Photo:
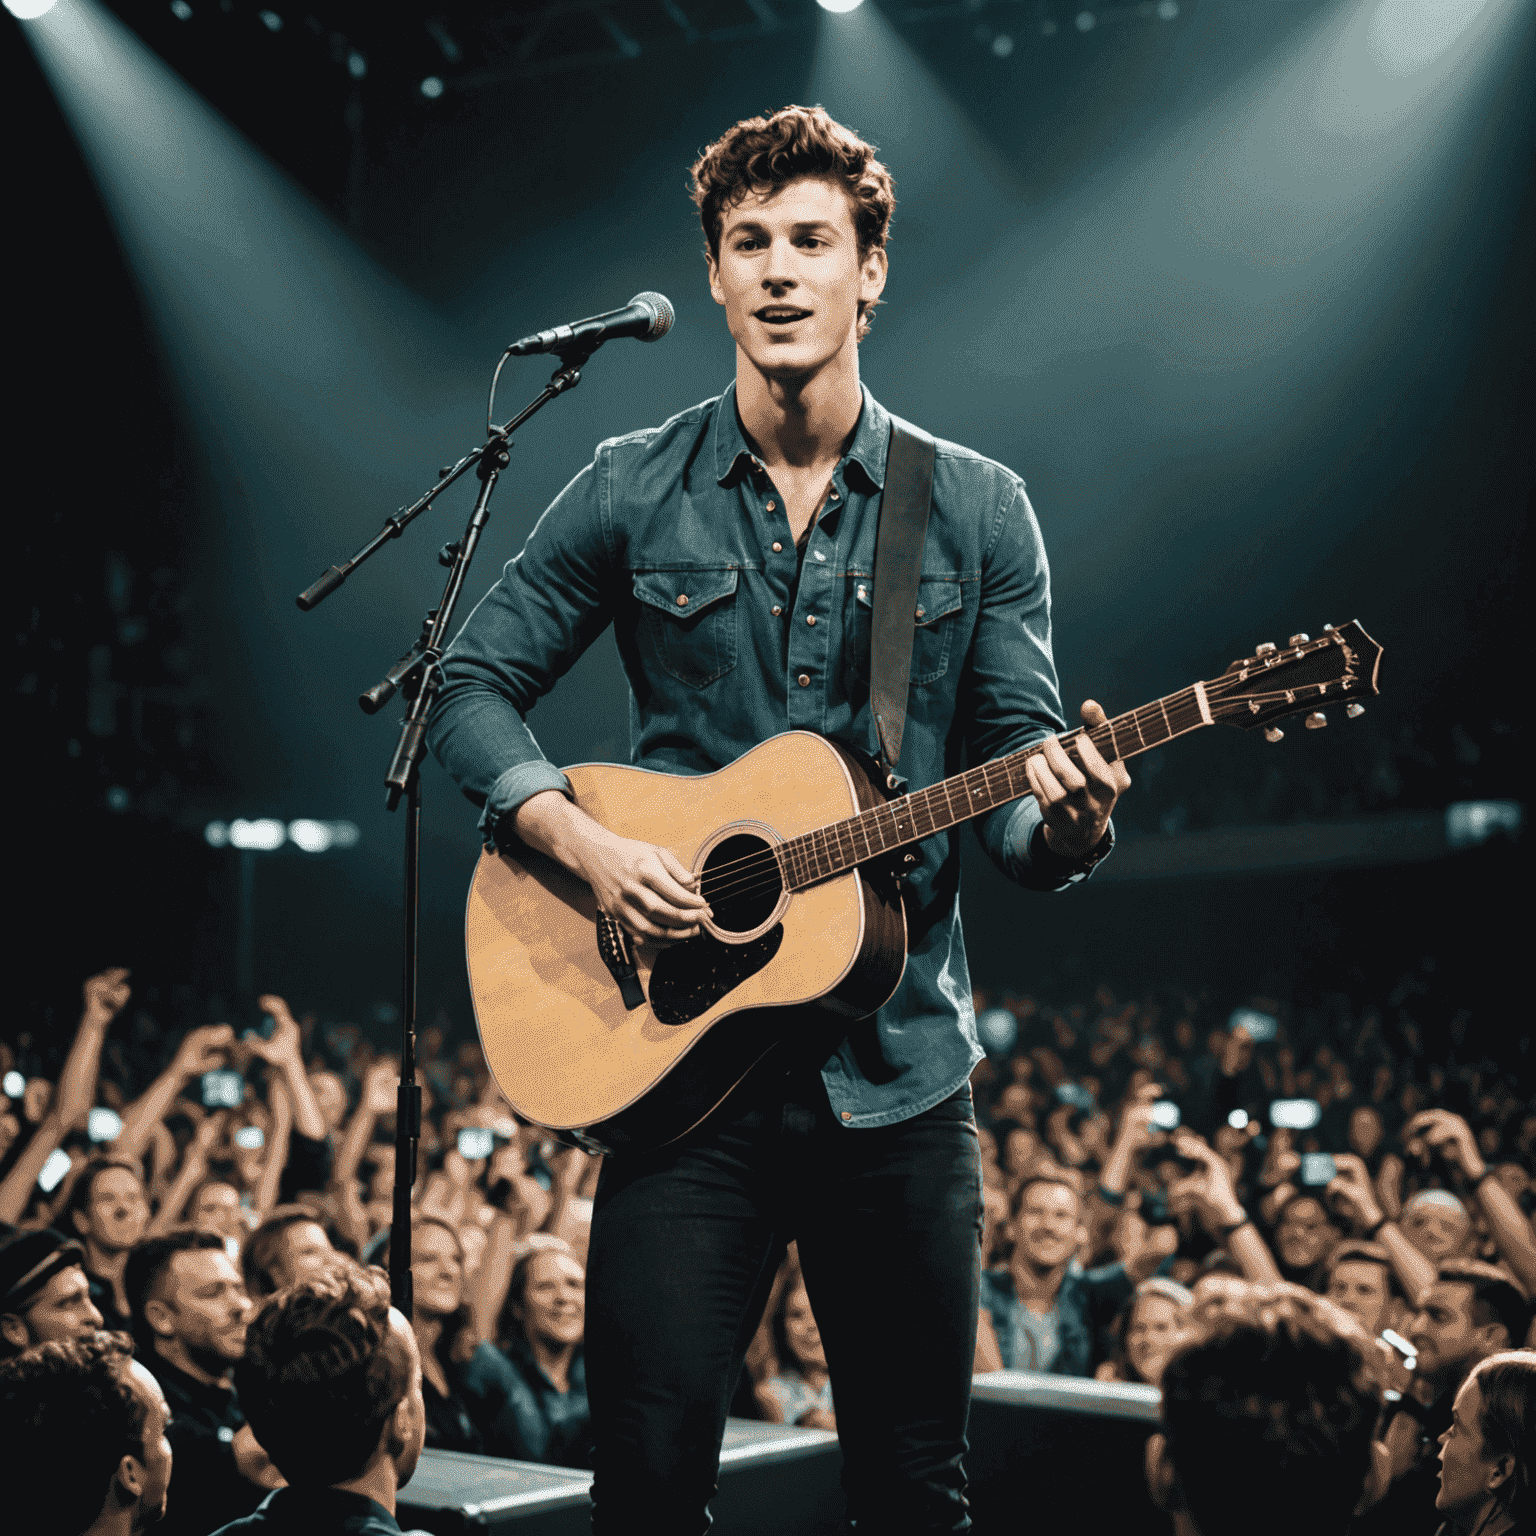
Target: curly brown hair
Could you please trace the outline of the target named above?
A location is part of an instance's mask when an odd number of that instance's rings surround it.
[[[717,263],[724,215],[751,195],[771,195],[792,181],[808,177],[830,180],[840,185],[848,197],[861,259],[874,249],[885,249],[896,198],[893,178],[876,156],[876,148],[836,121],[821,107],[789,105],[764,116],[741,120],[705,149],[691,168],[693,201],[698,208],[711,259]],[[858,340],[867,336],[876,300],[859,302]]]

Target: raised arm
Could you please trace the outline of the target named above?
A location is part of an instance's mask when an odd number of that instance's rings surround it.
[[[1358,1157],[1348,1153],[1335,1155],[1337,1174],[1327,1187],[1327,1193],[1359,1227],[1363,1236],[1380,1244],[1388,1253],[1394,1271],[1408,1298],[1416,1298],[1435,1278],[1435,1264],[1411,1243],[1395,1222],[1388,1218],[1379,1206],[1366,1164]]]
[[[1528,1294],[1536,1296],[1536,1246],[1529,1223],[1508,1191],[1493,1177],[1478,1148],[1475,1137],[1465,1120],[1450,1111],[1426,1110],[1413,1117],[1403,1129],[1404,1142],[1419,1136],[1465,1181],[1472,1199],[1478,1204],[1500,1255]]]
[[[327,1130],[304,1068],[301,1031],[285,1001],[277,995],[267,994],[258,998],[258,1005],[276,1021],[276,1028],[271,1040],[252,1039],[251,1046],[255,1053],[281,1072],[290,1102],[293,1116],[292,1129],[309,1140],[320,1141],[326,1138]]]
[[[179,1222],[186,1204],[193,1190],[206,1174],[209,1154],[218,1141],[228,1117],[228,1110],[220,1110],[206,1116],[196,1129],[192,1140],[184,1151],[180,1168],[144,1233],[145,1238],[161,1235]]]
[[[1260,1284],[1279,1283],[1282,1278],[1268,1246],[1239,1201],[1226,1160],[1198,1136],[1191,1132],[1177,1135],[1174,1145],[1179,1154],[1200,1166],[1180,1187],[1188,1189],[1197,1211],[1212,1237],[1223,1244],[1249,1281]]]
[[[286,1166],[293,1122],[293,1113],[289,1098],[281,1083],[274,1078],[268,1082],[268,1106],[272,1116],[272,1126],[265,1150],[266,1154],[261,1176],[253,1196],[253,1203],[258,1220],[263,1220],[277,1203],[283,1171]]]
[[[123,1115],[123,1127],[113,1148],[119,1155],[141,1157],[150,1142],[155,1126],[163,1120],[187,1083],[193,1078],[225,1065],[228,1052],[234,1041],[234,1030],[228,1023],[192,1028],[182,1040],[170,1065],[143,1094],[126,1108]]]

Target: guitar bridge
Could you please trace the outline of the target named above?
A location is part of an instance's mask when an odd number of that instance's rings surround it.
[[[630,937],[618,922],[606,913],[599,911],[596,917],[596,930],[599,953],[618,986],[626,1008],[630,1010],[643,1006],[646,1000],[639,981]]]

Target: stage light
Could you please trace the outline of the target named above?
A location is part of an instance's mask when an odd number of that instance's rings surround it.
[[[23,1074],[16,1070],[12,1070],[5,1073],[2,1086],[5,1094],[12,1100],[18,1100],[22,1098],[25,1090],[26,1082]]]
[[[354,80],[361,80],[366,77],[368,71],[367,58],[355,49],[350,51],[347,60],[348,73]]]
[[[1450,846],[1457,849],[1479,845],[1498,833],[1503,833],[1513,840],[1521,830],[1523,819],[1523,807],[1515,801],[1470,801],[1451,804],[1445,811],[1446,838]]]
[[[858,8],[863,0],[817,0],[818,5],[823,9],[835,13],[848,13]]]
[[[123,813],[129,808],[131,801],[131,793],[123,786],[112,786],[106,791],[105,800],[109,809],[116,813]]]
[[[427,77],[421,81],[419,88],[421,94],[428,99],[436,99],[441,97],[444,93],[445,88],[443,80],[435,75]]]
[[[171,0],[170,9],[176,19],[186,22],[192,18],[193,10],[187,0]]]
[[[5,9],[20,20],[31,20],[40,17],[53,8],[57,0],[4,0]]]
[[[1386,75],[1398,77],[1414,74],[1449,49],[1484,8],[1488,0],[1379,0],[1370,19],[1367,35],[1367,48],[1374,62]]]
[[[228,824],[222,821],[212,821],[205,825],[204,832],[204,838],[208,845],[215,848],[221,848],[227,846],[229,842],[229,829]]]
[[[1006,1008],[993,1008],[985,1010],[977,1016],[977,1030],[982,1044],[989,1053],[998,1056],[1006,1055],[1016,1043],[1018,1032],[1018,1023],[1014,1014]]]
[[[228,840],[231,845],[241,850],[273,851],[281,847],[286,839],[286,830],[282,822],[274,819],[265,818],[256,820],[237,819],[228,826]]]
[[[1249,1117],[1246,1111],[1240,1108],[1232,1110],[1227,1119],[1227,1123],[1232,1129],[1243,1130],[1248,1126]]]
[[[1171,21],[1177,18],[1179,14],[1179,6],[1176,0],[1159,0],[1157,7],[1157,16],[1164,21]]]
[[[1009,34],[1000,34],[992,41],[991,50],[997,58],[1007,58],[1014,50],[1014,41]]]
[[[1096,17],[1091,11],[1085,10],[1076,15],[1075,24],[1078,30],[1085,33],[1092,30],[1096,24]]]
[[[268,10],[264,10],[258,13],[259,18],[268,29],[275,33],[281,30],[283,26],[283,18],[275,12]]]

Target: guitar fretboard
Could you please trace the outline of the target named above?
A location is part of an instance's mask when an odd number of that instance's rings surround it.
[[[1031,746],[849,818],[788,840],[775,849],[789,889],[800,890],[865,862],[942,831],[1031,793],[1025,762],[1045,749],[1045,739]],[[1213,722],[1204,684],[1196,684],[1106,721],[1091,729],[1081,727],[1054,738],[1066,746],[1085,733],[1106,760],[1126,759]]]

